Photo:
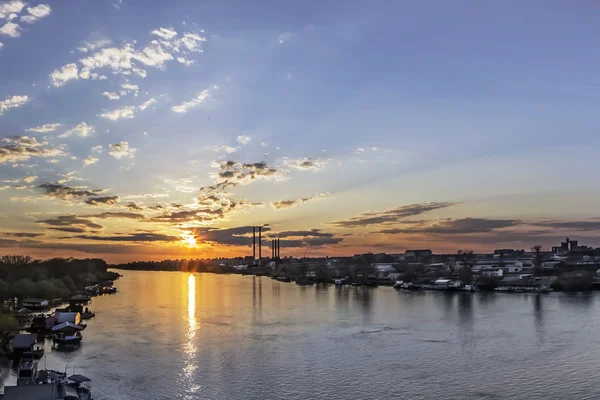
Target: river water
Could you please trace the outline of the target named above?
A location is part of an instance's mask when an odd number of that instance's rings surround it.
[[[389,287],[367,288],[323,286],[301,287],[291,283],[280,283],[264,277],[163,272],[121,271],[125,276],[116,283],[118,294],[94,298],[89,307],[96,312],[96,318],[89,321],[81,348],[69,353],[53,351],[47,341],[45,363],[51,368],[84,374],[92,378],[96,400],[195,399],[373,399],[396,398],[421,399],[445,398],[456,399],[575,399],[600,397],[600,387],[596,382],[600,364],[600,296],[596,294],[531,294],[398,292]],[[12,371],[4,383],[14,385],[15,377]]]

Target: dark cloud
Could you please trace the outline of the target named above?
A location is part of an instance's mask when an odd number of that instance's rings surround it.
[[[139,206],[136,203],[132,202],[131,202],[126,205],[126,207],[131,211],[142,211],[143,209],[143,208]]]
[[[490,232],[499,229],[518,226],[524,224],[519,220],[506,219],[466,218],[461,219],[445,219],[434,221],[425,222],[420,225],[412,225],[408,227],[403,227],[381,230],[377,233],[392,234],[461,234],[484,233]]]
[[[109,219],[128,219],[141,220],[145,218],[145,216],[141,214],[137,213],[129,212],[106,212],[98,214],[92,214],[81,216],[85,218]]]
[[[0,234],[7,236],[22,238],[33,238],[45,235],[43,233],[39,233],[19,232],[0,232]]]
[[[66,154],[60,149],[52,148],[48,147],[48,142],[38,142],[36,138],[25,136],[13,136],[2,139],[2,141],[9,144],[1,145],[0,148],[0,164],[7,162],[13,162],[29,160],[32,157],[51,157],[62,156]]]
[[[334,236],[334,235],[330,233],[324,232],[318,229],[312,229],[310,230],[285,231],[269,234],[272,236],[280,238],[297,237],[321,237],[330,238]]]
[[[323,193],[312,196],[303,198],[299,198],[294,200],[286,200],[271,202],[271,206],[278,210],[292,208],[296,206],[312,200],[330,197],[331,195],[328,193]]]
[[[114,241],[137,242],[151,242],[164,241],[169,242],[182,240],[179,237],[166,235],[158,233],[134,233],[132,234],[116,236],[107,236],[85,235],[75,236],[80,239],[103,241]]]
[[[344,238],[338,237],[309,237],[307,238],[301,239],[281,240],[280,243],[281,247],[319,247],[327,245],[336,245],[342,242]]]
[[[112,205],[116,204],[119,200],[119,196],[107,196],[103,197],[92,197],[85,201],[85,204],[93,206],[97,206]]]
[[[91,190],[75,188],[70,187],[62,184],[54,183],[44,183],[46,184],[41,184],[37,187],[43,190],[45,195],[52,197],[57,198],[68,201],[79,199],[86,197],[93,197],[104,191],[102,190]]]
[[[318,247],[337,244],[344,240],[341,238],[335,237],[331,234],[322,232],[318,229],[297,231],[285,231],[277,233],[271,232],[270,228],[266,226],[262,228],[263,234],[263,248],[269,248],[268,237],[277,237],[282,238],[280,241],[282,247]],[[240,227],[221,229],[206,227],[191,229],[189,233],[193,233],[198,242],[237,246],[252,246],[252,226],[243,226]]]
[[[410,205],[400,206],[390,209],[378,212],[367,212],[345,220],[331,222],[330,224],[334,226],[347,228],[398,222],[404,218],[423,214],[432,211],[449,207],[450,207],[459,203],[454,202],[429,202],[431,203],[412,204]]]
[[[528,224],[530,225],[547,228],[556,229],[561,229],[571,231],[595,231],[600,230],[600,221],[544,221],[542,222],[532,223]]]
[[[239,245],[252,246],[252,226],[241,226],[243,227],[226,228],[222,229],[207,227],[194,228],[189,230],[195,237],[198,242],[209,243],[214,243],[224,245]],[[263,234],[270,231],[269,227],[266,226],[262,228]],[[264,239],[263,240],[263,246],[265,246]],[[257,233],[257,241],[258,239],[258,231]]]
[[[79,217],[75,215],[65,215],[56,217],[56,218],[38,221],[38,222],[43,224],[48,225],[54,230],[69,231],[68,228],[72,233],[76,230],[79,232],[84,232],[88,230],[98,230],[103,229],[103,226],[96,223],[88,219]]]
[[[48,227],[47,229],[63,232],[72,233],[84,233],[88,231],[88,230],[84,228],[72,227]]]
[[[201,188],[201,190],[206,190],[210,191],[221,190],[239,185],[247,185],[259,179],[275,180],[283,177],[283,172],[277,168],[270,166],[265,162],[247,163],[241,163],[233,161],[221,161],[219,162],[214,162],[212,166],[216,170],[211,176],[216,182],[216,184],[207,188]]]

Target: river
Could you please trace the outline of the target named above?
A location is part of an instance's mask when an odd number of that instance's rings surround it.
[[[395,398],[421,399],[444,398],[533,399],[596,398],[599,391],[595,383],[600,367],[600,295],[554,293],[545,295],[481,293],[398,292],[389,287],[367,288],[323,286],[301,287],[291,283],[280,283],[265,277],[164,272],[121,271],[124,277],[117,281],[118,293],[94,298],[89,307],[96,312],[96,318],[89,321],[82,346],[73,352],[51,350],[48,340],[42,366],[84,374],[92,378],[95,400],[186,399],[372,399]],[[16,379],[12,371],[4,382],[13,385]]]

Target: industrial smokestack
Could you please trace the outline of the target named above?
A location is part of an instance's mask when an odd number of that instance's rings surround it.
[[[277,257],[279,260],[280,256],[280,239],[277,239]]]
[[[272,257],[271,258],[272,260],[275,259],[275,250],[274,239],[272,239],[271,242]]]
[[[256,258],[256,246],[255,248],[256,240],[256,229],[257,228],[253,227],[253,245],[252,243],[253,251],[253,260],[257,259]]]
[[[262,252],[261,254],[262,249],[262,245],[261,234],[262,228],[263,227],[259,226],[259,236],[258,241],[259,241],[258,245],[259,251],[259,264],[260,266],[260,261],[262,257]]]

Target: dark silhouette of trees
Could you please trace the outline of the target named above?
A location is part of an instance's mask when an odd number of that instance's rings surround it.
[[[534,267],[533,271],[535,276],[540,276],[542,273],[542,258],[541,254],[542,246],[538,245],[536,245],[531,247],[531,251],[536,254],[535,255],[534,262]]]
[[[457,256],[462,260],[463,266],[459,272],[459,277],[461,281],[465,284],[471,284],[473,280],[472,265],[473,254],[473,250],[463,250],[457,250]]]

